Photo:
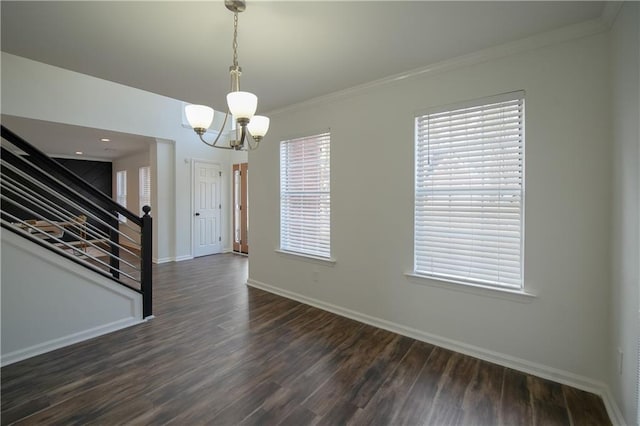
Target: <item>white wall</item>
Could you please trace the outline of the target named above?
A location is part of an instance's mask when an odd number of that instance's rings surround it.
[[[3,229],[1,233],[2,267],[1,361],[4,365],[105,333],[138,323],[142,320],[142,296],[113,282],[109,279],[89,272],[84,268],[12,233]]]
[[[2,82],[1,92],[2,112],[9,115],[116,131],[152,137],[164,144],[159,151],[153,151],[151,155],[162,154],[162,159],[155,159],[161,169],[152,171],[152,177],[157,175],[171,184],[156,187],[153,197],[171,201],[155,203],[154,229],[172,234],[161,236],[154,232],[154,258],[166,260],[188,258],[191,254],[191,175],[190,158],[203,159],[221,164],[223,170],[230,170],[229,151],[212,149],[201,143],[193,131],[182,126],[182,102],[162,96],[44,64],[2,52],[1,64]],[[230,246],[230,217],[228,208],[223,208],[223,240],[226,246]],[[228,188],[223,195],[226,205],[230,205]]]
[[[178,227],[175,221],[163,221],[160,215],[169,214],[175,217],[177,196],[176,188],[175,155],[175,143],[170,140],[156,139],[156,143],[152,144],[150,152],[151,163],[152,203],[157,211],[153,213],[153,234],[154,238],[153,259],[154,263],[162,263],[176,258],[176,235],[178,231],[189,235],[190,231],[188,224]],[[166,251],[160,250],[159,247],[166,247],[170,249]],[[184,201],[184,195],[181,194]],[[157,237],[157,245],[155,243]]]
[[[638,380],[636,372],[638,365],[638,349],[640,297],[640,229],[639,225],[640,209],[640,175],[639,171],[640,139],[639,125],[640,121],[640,8],[637,2],[625,2],[611,30],[612,98],[611,116],[613,127],[613,168],[611,240],[611,302],[612,330],[609,351],[615,355],[619,348],[623,353],[622,373],[618,372],[618,356],[611,356],[610,375],[613,394],[629,425],[637,423],[637,394]]]
[[[608,37],[604,32],[508,56],[490,55],[474,64],[452,68],[446,72],[426,73],[354,90],[316,102],[308,102],[273,114],[268,143],[249,157],[252,173],[250,198],[252,231],[249,284],[270,288],[347,313],[441,343],[576,384],[597,387],[608,379],[609,349],[606,344],[610,327],[607,302],[609,297],[610,150],[608,48]],[[409,280],[403,275],[413,267],[413,193],[414,115],[424,109],[521,89],[526,90],[526,193],[525,288],[538,297],[528,302],[440,286]],[[331,129],[332,255],[337,261],[333,267],[275,253],[279,243],[279,166],[277,141],[320,132]]]

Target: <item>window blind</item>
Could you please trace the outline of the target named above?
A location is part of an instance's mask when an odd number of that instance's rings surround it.
[[[117,203],[125,207],[127,206],[127,174],[126,170],[124,171],[118,171],[116,175],[116,199]],[[120,222],[125,222],[127,221],[125,216],[118,214],[118,218]]]
[[[146,205],[151,205],[151,182],[150,167],[146,166],[139,168],[139,205],[141,214],[143,214],[142,207]]]
[[[324,133],[319,135],[285,141],[280,143],[280,248],[285,251],[330,258],[330,133]]]
[[[524,133],[524,99],[522,91],[447,110],[415,117],[416,142],[414,252],[415,273],[458,281],[513,288],[522,288]]]

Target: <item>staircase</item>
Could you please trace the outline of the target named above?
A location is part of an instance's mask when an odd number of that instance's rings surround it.
[[[114,201],[109,197],[2,125],[1,168],[2,285],[2,366],[62,346],[140,322],[152,316],[152,221],[149,205],[143,208],[144,216],[139,217]]]

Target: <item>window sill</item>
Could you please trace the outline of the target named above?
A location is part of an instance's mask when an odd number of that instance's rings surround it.
[[[496,298],[524,303],[530,303],[538,297],[523,290],[494,287],[470,283],[423,275],[412,272],[411,273],[404,273],[408,280],[415,283],[444,289],[463,292],[488,297]]]
[[[334,258],[328,258],[301,253],[293,252],[279,249],[275,249],[276,252],[287,257],[290,257],[309,262],[314,263],[329,265],[335,265],[336,261]]]

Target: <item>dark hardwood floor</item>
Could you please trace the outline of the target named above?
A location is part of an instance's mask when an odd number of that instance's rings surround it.
[[[445,425],[610,425],[602,400],[595,395],[453,352],[360,323],[246,286],[247,258],[226,254],[155,266],[155,320],[5,367],[1,371],[1,424],[142,424],[295,425]]]

